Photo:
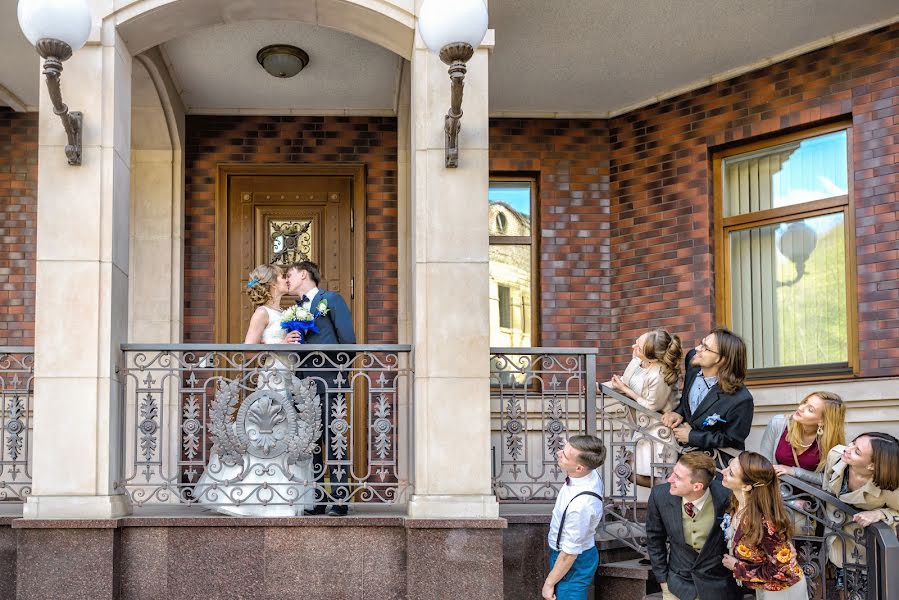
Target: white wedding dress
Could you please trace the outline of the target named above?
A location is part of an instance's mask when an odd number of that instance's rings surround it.
[[[243,460],[230,465],[220,456],[221,448],[214,444],[206,469],[194,489],[194,496],[199,503],[221,513],[235,516],[288,517],[302,515],[304,509],[312,508],[314,497],[314,481],[311,458],[299,459],[291,464],[283,440],[283,426],[277,430],[278,425],[288,421],[285,406],[264,397],[267,391],[284,394],[288,383],[296,387],[300,382],[288,367],[286,358],[273,353],[260,373],[254,396],[261,396],[255,422],[252,408],[246,412],[242,406],[235,420],[224,424],[230,437],[236,436],[235,428],[243,412],[251,424],[246,426],[247,438],[254,447],[263,449],[276,448],[269,457],[258,451],[253,455],[246,451],[238,456]],[[262,333],[263,344],[284,344],[285,333],[280,324],[281,312],[265,306],[270,321]],[[306,423],[296,419],[298,427],[307,427]],[[247,396],[242,403],[247,403],[251,396]]]

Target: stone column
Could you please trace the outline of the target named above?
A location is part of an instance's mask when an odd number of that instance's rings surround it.
[[[121,472],[121,397],[115,367],[127,330],[130,165],[131,57],[112,25],[108,23],[99,36],[96,28],[88,44],[63,64],[62,97],[71,109],[84,112],[83,165],[68,166],[63,149],[67,141],[60,121],[54,114],[45,86],[41,83],[36,270],[35,379],[33,469],[33,493],[24,507],[25,518],[110,518],[129,512],[125,496],[114,494],[113,487]]]
[[[413,53],[411,80],[412,261],[414,297],[412,335],[414,346],[414,495],[409,506],[409,516],[425,518],[497,518],[498,506],[491,490],[489,375],[488,256],[487,199],[489,176],[488,149],[488,55],[494,36],[490,30],[484,42],[469,62],[465,80],[458,169],[445,168],[444,117],[450,105],[450,82],[446,65],[426,48],[418,35]]]

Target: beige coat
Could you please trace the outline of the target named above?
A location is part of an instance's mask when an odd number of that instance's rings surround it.
[[[899,490],[882,490],[871,480],[859,489],[840,495],[844,477],[848,476],[848,465],[840,458],[846,446],[838,445],[829,452],[824,473],[824,491],[835,495],[843,502],[861,510],[880,510],[884,516],[884,521],[895,530],[899,524]],[[838,567],[842,567],[844,554],[842,541],[837,536],[828,539],[828,551],[830,560]],[[852,557],[857,545],[849,541],[844,555],[852,562],[865,562],[865,547],[858,547],[859,558]],[[851,537],[857,526],[849,522],[843,529]],[[828,505],[829,516],[833,519],[837,517],[837,509]]]
[[[658,412],[666,412],[676,408],[678,395],[676,386],[670,386],[665,383],[661,371],[661,365],[657,360],[647,369],[642,388],[633,390],[638,396],[636,400],[643,407]],[[629,382],[634,373],[640,364],[640,359],[634,357],[628,365],[622,377],[623,382]]]

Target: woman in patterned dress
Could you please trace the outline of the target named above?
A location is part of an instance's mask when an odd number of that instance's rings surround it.
[[[756,590],[756,600],[808,600],[807,583],[803,572],[796,559],[796,551],[792,543],[793,523],[779,491],[779,481],[771,462],[761,454],[744,451],[723,469],[723,485],[733,491],[731,511],[722,524],[730,553],[723,557],[722,564],[732,571],[737,582],[745,587]]]

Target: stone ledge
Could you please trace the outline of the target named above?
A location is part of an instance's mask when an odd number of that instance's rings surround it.
[[[494,519],[487,518],[483,519],[440,519],[418,518],[406,518],[403,525],[408,529],[505,529],[507,526],[507,520],[502,518]]]
[[[13,529],[113,529],[118,528],[120,519],[33,519],[17,518],[12,521],[11,525]]]

